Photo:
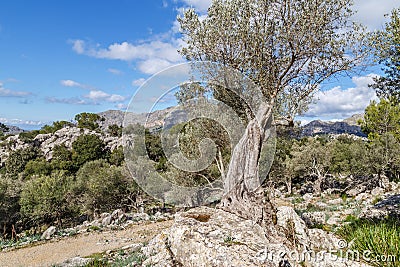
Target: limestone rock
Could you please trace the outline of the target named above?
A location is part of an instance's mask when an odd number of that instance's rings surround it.
[[[221,210],[204,207],[196,208],[186,212],[178,213],[175,218],[175,222],[171,228],[165,230],[150,241],[148,245],[142,248],[143,254],[147,257],[142,266],[194,266],[225,266],[229,267],[242,266],[299,266],[300,261],[295,256],[312,249],[318,252],[323,249],[336,249],[339,243],[339,239],[333,235],[318,229],[308,229],[303,221],[291,207],[283,206],[277,208],[277,219],[276,224],[263,228],[249,220],[245,220],[233,214]],[[355,267],[366,266],[355,262],[345,260],[338,262],[333,255],[326,252],[327,256],[322,259],[312,258],[306,262],[306,266],[316,267],[325,266],[351,266]]]
[[[306,212],[302,214],[301,218],[305,221],[308,226],[312,226],[325,224],[325,222],[326,216],[324,212]]]
[[[56,227],[55,226],[51,226],[44,232],[43,233],[41,237],[42,241],[44,239],[49,240],[47,239],[51,239],[51,237],[55,234],[56,230]]]

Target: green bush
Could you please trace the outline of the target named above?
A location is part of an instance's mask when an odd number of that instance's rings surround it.
[[[17,178],[18,175],[24,171],[26,166],[28,162],[37,158],[39,154],[38,150],[36,148],[32,147],[27,147],[29,148],[14,150],[16,151],[11,152],[8,158],[5,163],[6,174],[7,173]]]
[[[60,226],[62,221],[62,219],[70,217],[74,215],[74,208],[70,202],[70,193],[73,182],[73,177],[66,175],[66,173],[61,171],[56,171],[49,176],[43,175],[38,177],[34,177],[30,180],[26,182],[22,189],[20,201],[21,211],[22,216],[28,221],[37,225],[44,223],[51,223],[56,220]]]
[[[75,193],[81,202],[82,210],[92,215],[98,212],[108,212],[114,209],[123,208],[124,203],[129,194],[128,187],[129,189],[129,180],[123,175],[121,167],[112,166],[104,160],[103,159],[85,163],[77,173]]]
[[[372,261],[367,263],[375,266],[390,267],[399,266],[400,254],[400,229],[398,221],[388,220],[380,221],[358,220],[354,220],[353,218],[349,218],[350,224],[343,227],[338,232],[349,244],[353,244],[348,248],[354,251],[356,250],[361,254],[368,250],[370,253],[369,257]],[[378,260],[383,258],[387,259],[387,261]]]
[[[50,163],[45,160],[47,159],[43,158],[39,158],[30,161],[26,164],[24,172],[24,176],[28,177],[34,175],[50,175],[52,171],[52,167]]]
[[[73,142],[72,146],[73,150],[72,159],[77,167],[81,167],[84,163],[95,160],[105,158],[108,156],[108,151],[106,150],[104,142],[98,136],[93,134],[87,135],[81,135]]]
[[[104,118],[103,118],[97,114],[84,112],[79,114],[78,113],[75,117],[76,122],[77,121],[79,129],[80,128],[86,128],[92,130],[99,130],[99,126],[98,122],[100,121],[104,121]]]

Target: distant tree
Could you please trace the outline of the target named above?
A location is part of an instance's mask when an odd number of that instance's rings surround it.
[[[25,167],[28,162],[37,158],[39,154],[39,152],[36,148],[32,147],[26,147],[28,148],[20,149],[11,152],[5,163],[6,174],[7,173],[17,178],[19,174],[23,172],[25,169]]]
[[[400,157],[399,153],[400,149],[400,144],[398,140],[390,133],[385,133],[371,141],[369,145],[369,150],[366,167],[370,169],[370,173],[387,176],[391,180],[400,181]]]
[[[124,147],[120,146],[119,147],[115,149],[111,152],[109,156],[108,161],[111,165],[120,166],[121,166],[124,161],[124,155],[123,148]]]
[[[54,146],[52,151],[53,155],[51,161],[51,165],[53,169],[64,170],[71,172],[73,172],[77,171],[78,167],[75,166],[73,161],[72,158],[73,153],[64,145],[66,144],[62,144],[60,145],[56,145]]]
[[[9,127],[2,123],[0,123],[0,132],[4,133],[5,132],[9,131]]]
[[[98,122],[102,120],[104,120],[104,118],[103,118],[97,114],[93,113],[88,113],[84,112],[79,114],[78,113],[75,117],[76,122],[77,121],[79,129],[80,128],[86,128],[90,130],[97,130],[99,129],[99,125]]]
[[[368,135],[368,138],[372,140],[387,133],[391,133],[400,141],[400,105],[394,97],[390,97],[387,99],[383,98],[377,103],[376,101],[372,101],[370,105],[365,109],[364,119],[360,120],[359,123],[363,132]]]
[[[330,141],[331,151],[331,161],[329,169],[330,173],[334,175],[340,175],[344,176],[349,175],[367,175],[369,174],[366,160],[368,156],[368,152],[367,143],[361,140],[354,140],[353,138],[345,137],[338,137],[340,138]]]
[[[122,208],[129,194],[128,193],[129,184],[130,180],[122,174],[122,170],[120,167],[112,166],[104,160],[91,161],[84,164],[77,173],[76,181],[78,197],[81,202],[83,207],[83,211],[87,212],[92,215],[96,214],[98,212],[103,212],[112,210],[118,208]]]
[[[46,125],[41,128],[40,133],[53,133],[67,126],[72,126],[74,125],[70,122],[66,121],[56,121],[50,126],[51,125]]]
[[[50,175],[52,171],[52,166],[48,161],[47,163],[46,159],[41,157],[34,160],[31,160],[26,164],[24,172],[24,176],[29,177],[33,175]]]
[[[5,175],[2,176],[0,175],[0,226],[3,231],[3,238],[11,238],[12,234],[12,225],[15,225],[19,217],[19,213],[20,209],[19,202],[20,193],[22,186],[20,180],[11,179]]]
[[[370,85],[372,88],[376,89],[378,96],[384,98],[395,97],[398,102],[400,101],[400,8],[392,10],[389,22],[385,24],[385,29],[374,34],[372,40],[372,45],[375,49],[375,54],[379,63],[383,64],[384,66],[383,70],[385,75],[381,77],[374,78],[374,84]]]
[[[122,135],[122,127],[117,125],[118,124],[111,124],[113,125],[109,125],[108,130],[108,131],[112,136],[117,137],[121,137]]]
[[[108,156],[109,151],[106,150],[105,143],[101,140],[99,136],[92,134],[87,135],[80,135],[72,144],[73,151],[72,155],[72,159],[77,167],[82,166],[84,163],[98,159],[105,158]]]
[[[294,174],[298,176],[307,178],[308,177],[315,179],[313,188],[315,193],[317,194],[321,193],[321,184],[323,180],[329,172],[332,154],[331,151],[332,149],[329,143],[324,144],[322,141],[312,137],[306,138],[306,142],[302,141],[297,141],[293,143],[291,150],[292,158],[288,159],[286,163],[289,168],[290,173]]]
[[[70,205],[69,195],[73,181],[73,177],[66,175],[66,173],[61,171],[57,171],[46,177],[45,175],[37,177],[26,182],[22,189],[20,201],[21,209],[21,213],[25,220],[32,222],[37,225],[44,223],[52,223],[55,219],[60,227],[62,224],[62,219],[69,217],[75,212],[74,207]]]

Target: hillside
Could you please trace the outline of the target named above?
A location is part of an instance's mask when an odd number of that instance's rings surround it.
[[[334,134],[348,134],[357,136],[362,137],[367,137],[361,130],[360,126],[352,124],[352,120],[347,120],[339,122],[329,122],[318,120],[314,120],[316,121],[312,121],[304,126],[302,126],[302,136],[309,136]]]

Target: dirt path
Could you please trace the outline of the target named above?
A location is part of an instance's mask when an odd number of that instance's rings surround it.
[[[18,249],[7,252],[0,252],[0,267],[23,267],[50,266],[61,263],[68,259],[79,256],[82,257],[89,256],[93,254],[117,249],[129,244],[136,243],[146,242],[166,228],[172,225],[173,221],[167,221],[133,226],[125,230],[105,232],[94,232],[82,234],[76,236],[48,242],[35,246]]]

